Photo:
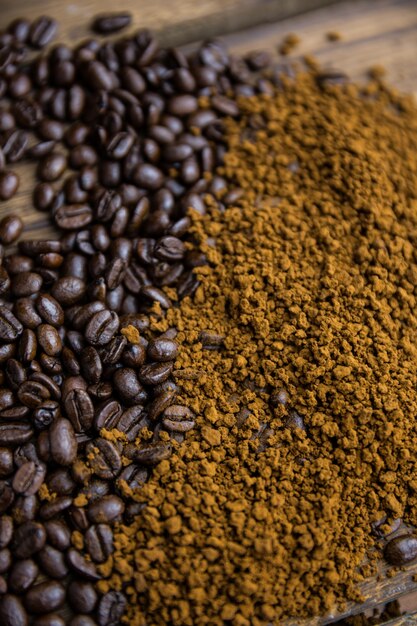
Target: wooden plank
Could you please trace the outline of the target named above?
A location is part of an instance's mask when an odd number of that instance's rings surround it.
[[[387,68],[389,81],[401,90],[417,93],[417,3],[413,0],[360,0],[356,2],[345,2],[276,23],[254,28],[226,36],[225,40],[233,52],[241,53],[260,48],[275,50],[278,43],[287,32],[296,32],[303,40],[294,55],[314,54],[325,67],[342,69],[356,80],[362,79],[370,65],[381,64]],[[225,10],[224,16],[232,15],[241,0],[208,0],[201,4],[185,0],[172,0],[169,6],[161,0],[146,5],[140,0],[126,0],[122,7],[131,9],[135,16],[135,25],[156,28],[162,35],[162,44],[198,39],[203,33],[201,23],[212,20],[213,29],[219,27],[214,17],[222,5]],[[105,10],[112,6],[108,0],[99,3],[95,0],[77,1],[68,4],[55,0],[39,0],[35,3],[24,0],[14,0],[13,4],[7,1],[0,18],[4,24],[12,17],[24,14],[34,16],[45,11],[61,20],[61,33],[66,40],[74,42],[87,34],[85,23],[98,9]],[[417,589],[417,585],[411,578],[417,574],[417,564],[412,565],[392,578],[385,577],[385,566],[381,563],[381,580],[371,579],[362,585],[365,603],[358,605],[349,604],[343,612],[311,620],[287,622],[286,626],[324,626],[347,616],[377,607]],[[25,164],[15,167],[21,177],[21,186],[18,194],[11,202],[0,204],[0,216],[15,211],[24,217],[26,238],[46,237],[53,233],[45,214],[39,214],[32,208],[31,193],[33,186],[33,166]],[[409,626],[417,624],[417,616],[411,616],[389,621],[389,626]],[[337,43],[329,43],[324,34],[335,30],[340,31],[344,39]],[[236,26],[237,22],[232,20],[229,25],[225,16],[222,32]],[[255,0],[245,0],[245,7],[255,4]],[[258,7],[267,5],[269,0],[262,0]],[[288,3],[283,2],[281,8]]]
[[[341,0],[197,0],[155,0],[151,2],[144,0],[124,0],[120,8],[131,12],[135,19],[133,28],[146,27],[158,32],[166,44],[175,45],[232,32],[246,27],[281,19],[336,2]],[[60,39],[66,41],[89,36],[88,26],[93,16],[97,13],[117,10],[118,6],[111,0],[75,0],[67,2],[60,0],[38,0],[34,3],[27,0],[16,0],[9,2],[3,0],[1,8],[1,24],[6,25],[10,20],[23,15],[33,18],[41,14],[47,14],[61,22]]]

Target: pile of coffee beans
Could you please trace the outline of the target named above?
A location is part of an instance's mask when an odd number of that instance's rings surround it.
[[[112,527],[119,521],[129,523],[140,509],[128,492],[143,485],[152,466],[171,454],[171,439],[181,441],[194,424],[194,416],[188,408],[177,404],[174,364],[178,351],[175,328],[158,337],[150,331],[149,314],[159,317],[177,300],[194,293],[198,285],[192,270],[207,260],[186,247],[190,223],[189,208],[204,214],[206,193],[216,198],[220,206],[235,202],[239,195],[215,170],[223,162],[222,117],[239,115],[237,96],[271,92],[279,82],[280,72],[271,68],[268,80],[259,72],[270,65],[269,55],[257,52],[244,59],[231,57],[218,41],[208,41],[188,57],[179,49],[161,49],[146,29],[115,41],[89,39],[72,48],[60,43],[43,52],[58,30],[54,20],[44,16],[32,22],[16,19],[0,36],[0,199],[9,200],[18,190],[19,176],[14,170],[18,162],[35,161],[37,181],[33,190],[33,207],[50,215],[59,235],[51,240],[18,240],[24,227],[20,218],[12,214],[0,222],[0,624],[4,626],[117,626],[127,603],[122,591],[99,595],[93,584],[104,575],[99,569],[112,553]],[[113,33],[131,24],[130,14],[97,16],[91,28],[101,34]]]

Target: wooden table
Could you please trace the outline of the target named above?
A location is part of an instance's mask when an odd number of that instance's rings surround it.
[[[125,0],[116,7],[130,10],[134,16],[134,28],[149,27],[158,32],[164,45],[179,44],[191,45],[200,38],[228,32],[224,39],[234,52],[241,53],[258,48],[275,49],[286,33],[295,32],[302,40],[294,55],[314,54],[324,67],[341,69],[357,80],[363,79],[369,67],[376,64],[385,66],[389,81],[401,90],[417,95],[417,2],[413,0],[363,0],[332,3],[328,0],[205,0],[199,3],[192,0],[155,0],[149,3],[142,0]],[[0,0],[0,26],[6,25],[11,19],[23,15],[34,17],[43,13],[59,19],[60,24],[60,40],[73,42],[89,35],[86,25],[95,13],[115,9],[114,0],[22,0]],[[417,564],[413,564],[391,578],[385,577],[385,565],[381,564],[380,576],[366,582],[362,588],[365,601],[363,605],[348,605],[342,614],[299,622],[291,621],[285,626],[323,626],[337,621],[343,617],[371,609],[417,590],[417,584],[412,581],[413,574],[417,576]],[[30,190],[33,184],[33,168],[27,164],[16,168],[22,179],[20,190],[13,200],[0,206],[0,216],[15,210],[25,219],[25,238],[46,237],[53,232],[44,214],[37,213],[32,207]],[[332,5],[287,19],[242,30],[244,26],[287,16],[303,9],[325,5]],[[386,622],[386,626],[417,626],[417,612]],[[326,33],[337,30],[342,34],[342,40],[336,43],[327,42]]]

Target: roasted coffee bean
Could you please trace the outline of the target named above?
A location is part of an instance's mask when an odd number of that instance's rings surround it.
[[[24,156],[26,152],[29,138],[27,132],[20,130],[12,130],[7,133],[5,138],[2,142],[2,150],[4,155],[9,163],[14,163],[20,161]],[[18,175],[14,174],[14,179],[16,179]]]
[[[90,466],[94,473],[101,478],[109,480],[117,475],[121,471],[122,465],[121,456],[115,444],[110,441],[100,437],[96,439],[91,443],[87,445],[86,450],[90,460]]]
[[[110,591],[101,597],[98,605],[97,614],[97,618],[99,626],[118,626],[126,608],[127,602],[126,598],[123,593],[115,591]]]
[[[27,364],[34,360],[36,356],[37,350],[37,341],[35,333],[29,329],[25,329],[22,334],[20,338],[19,345],[19,356],[23,363]]]
[[[167,380],[171,373],[173,369],[173,362],[171,361],[166,363],[154,363],[143,365],[139,370],[138,377],[141,383],[145,385],[152,385],[159,384]]]
[[[3,626],[28,626],[29,622],[29,618],[21,601],[18,597],[7,593],[0,598],[0,621]]]
[[[6,245],[14,243],[20,236],[22,232],[23,228],[23,223],[21,219],[17,215],[11,214],[2,219],[0,222],[0,243]],[[0,196],[3,197],[3,196],[0,188]],[[1,188],[1,181],[0,186]]]
[[[86,327],[85,332],[85,337],[90,344],[97,346],[102,346],[108,344],[119,328],[119,319],[117,314],[108,310],[104,310],[98,312],[91,318]]]
[[[15,500],[11,513],[16,524],[22,524],[26,522],[34,521],[37,515],[39,507],[38,500],[36,496],[18,496]]]
[[[3,515],[0,519],[0,550],[8,546],[12,538],[13,534],[13,519],[9,516]]]
[[[23,329],[22,325],[19,321],[7,307],[3,305],[0,305],[0,340],[5,341],[12,341],[16,340],[18,336],[22,333]]]
[[[12,473],[13,469],[13,455],[10,449],[1,447],[0,450],[0,478],[8,476]],[[0,523],[0,547],[1,545],[1,521]]]
[[[133,173],[133,181],[139,186],[151,191],[155,191],[162,187],[164,180],[164,176],[160,169],[150,164],[139,164],[135,169]]]
[[[48,183],[38,183],[35,187],[33,193],[33,201],[36,208],[41,211],[49,211],[53,204],[55,197],[55,192],[53,187]]]
[[[88,431],[91,427],[94,417],[94,408],[88,393],[85,389],[81,389],[73,388],[64,397],[64,404],[66,412],[70,420],[72,425],[76,432]]]
[[[0,550],[0,574],[4,574],[9,570],[12,563],[12,556],[10,550],[7,548],[5,548]]]
[[[87,508],[88,519],[94,524],[111,524],[120,520],[126,506],[120,497],[113,495],[109,495],[90,503]]]
[[[103,368],[99,354],[97,350],[92,346],[87,346],[81,351],[80,356],[80,363],[82,372],[85,378],[89,383],[93,384],[98,383],[102,375]]]
[[[32,329],[36,329],[39,324],[42,323],[42,318],[38,314],[35,309],[34,301],[30,298],[26,297],[27,298],[21,298],[16,301],[14,309],[14,313],[21,324],[28,328]],[[0,312],[0,339],[5,339],[1,336],[2,330],[2,320],[1,309]]]
[[[77,442],[75,436],[74,430],[70,421],[64,418],[57,418],[51,425],[49,429],[49,437],[50,453],[53,460],[60,465],[70,465],[75,461],[77,453]]]
[[[417,537],[410,534],[403,534],[390,540],[385,547],[384,552],[384,558],[392,565],[401,566],[413,561],[417,558]]]
[[[174,341],[164,338],[157,338],[150,341],[147,347],[147,354],[150,360],[161,362],[167,362],[174,361],[178,354],[178,344]]]
[[[17,392],[17,396],[19,400],[23,405],[28,407],[32,409],[35,409],[45,401],[50,398],[50,392],[43,384],[33,380],[29,380],[22,383],[19,388]]]
[[[15,297],[19,298],[32,295],[38,293],[42,286],[43,281],[41,275],[35,272],[22,272],[22,273],[15,275],[12,280],[11,288],[12,292]]]
[[[58,279],[56,283],[52,287],[51,294],[61,306],[69,306],[77,303],[85,295],[86,287],[84,281],[76,277],[66,276]]]
[[[54,356],[60,353],[62,349],[62,342],[59,334],[55,327],[49,324],[41,324],[37,329],[37,337],[39,345],[44,351],[48,356]]]
[[[97,411],[94,420],[94,424],[97,431],[99,431],[103,428],[106,428],[108,430],[115,428],[123,412],[121,405],[117,401],[113,400],[109,400]]]
[[[42,318],[46,323],[57,327],[61,326],[64,322],[64,312],[61,306],[55,298],[48,294],[39,294],[35,302],[36,308],[38,312]]]
[[[8,274],[6,269],[2,266],[0,266],[0,295],[4,294],[9,290],[10,286],[10,278]]]
[[[67,596],[71,607],[74,611],[86,614],[89,614],[93,612],[96,606],[98,598],[97,592],[92,584],[87,582],[74,580],[68,585]]]
[[[195,417],[191,410],[187,407],[179,405],[172,405],[164,410],[163,415],[162,423],[165,429],[171,432],[177,432],[184,433],[195,427]]]
[[[103,524],[92,525],[86,532],[84,540],[87,551],[91,558],[96,563],[104,563],[114,551],[113,542],[113,534],[110,526]]]
[[[72,504],[72,497],[60,497],[53,500],[49,502],[44,503],[40,508],[39,513],[41,520],[49,520],[54,518],[58,516],[64,512],[69,509]]]
[[[50,400],[44,402],[35,409],[33,413],[33,421],[34,425],[37,430],[42,430],[48,428],[54,420],[55,420],[61,415],[59,406],[57,402]]]
[[[172,453],[171,445],[164,443],[151,444],[153,443],[139,447],[129,444],[124,451],[126,456],[130,459],[136,462],[141,463],[144,465],[154,465],[170,457]]]
[[[100,34],[107,34],[116,32],[121,30],[127,27],[131,24],[132,18],[131,14],[127,12],[122,12],[118,13],[111,13],[103,14],[96,16],[92,24],[92,29],[96,32]]]
[[[64,555],[61,551],[49,545],[46,545],[37,555],[37,561],[39,564],[43,573],[54,579],[62,579],[67,576],[68,572],[68,567],[67,567]]]
[[[173,403],[176,393],[176,392],[171,390],[167,390],[158,395],[148,406],[147,409],[148,418],[152,421],[156,420],[161,414],[169,405]]]
[[[69,529],[63,522],[55,520],[45,522],[44,526],[46,531],[48,541],[52,546],[61,551],[65,551],[70,545],[71,539],[71,534]]]
[[[22,464],[13,477],[12,486],[15,492],[26,496],[35,495],[44,481],[46,473],[46,467],[42,464],[36,464],[32,461],[27,461],[29,462]]]
[[[139,404],[147,400],[147,395],[141,383],[138,379],[136,372],[130,368],[120,368],[114,373],[113,382],[116,392],[122,401],[128,404]]]
[[[57,29],[56,21],[46,16],[41,16],[34,21],[30,27],[28,39],[30,45],[36,48],[42,48],[50,43],[55,36]]]
[[[16,350],[16,346],[12,343],[10,343],[6,344],[0,345],[0,364],[5,363],[9,358],[13,357],[14,354]],[[1,315],[0,317],[0,328],[1,326]]]
[[[65,205],[57,209],[54,214],[54,219],[57,226],[62,229],[67,230],[77,230],[86,226],[92,221],[93,217],[92,209],[86,204],[74,204],[70,205]]]
[[[46,480],[46,484],[51,492],[55,492],[57,495],[62,496],[71,495],[74,491],[76,486],[74,481],[68,469],[62,467],[49,473]]]
[[[30,588],[26,593],[24,599],[24,603],[27,610],[32,613],[41,614],[53,611],[63,605],[65,598],[65,590],[61,583],[54,581],[45,581]]]
[[[43,526],[37,522],[32,521],[28,521],[19,526],[15,532],[12,547],[12,551],[15,556],[20,559],[26,559],[37,553],[44,547],[46,540],[46,532]]]
[[[22,594],[32,586],[38,576],[39,570],[35,562],[31,559],[24,559],[17,561],[13,564],[9,573],[9,577],[8,581],[10,590],[15,593]]]
[[[71,570],[76,574],[87,580],[94,582],[100,579],[100,575],[97,570],[95,565],[89,561],[88,561],[78,552],[74,548],[70,548],[67,552],[66,556],[68,564]]]
[[[28,441],[33,435],[33,430],[29,423],[14,421],[2,422],[0,424],[0,446],[17,446]]]

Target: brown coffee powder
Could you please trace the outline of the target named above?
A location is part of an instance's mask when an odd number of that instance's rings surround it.
[[[374,544],[370,524],[384,514],[416,523],[417,393],[417,330],[416,305],[417,265],[417,117],[414,105],[375,82],[363,90],[351,85],[330,87],[310,73],[286,82],[277,94],[241,100],[241,120],[228,122],[226,136],[228,147],[223,175],[245,191],[236,206],[222,207],[207,197],[207,216],[193,214],[195,243],[210,263],[195,270],[201,283],[195,295],[168,312],[167,320],[153,322],[158,330],[176,325],[182,349],[176,365],[181,398],[197,415],[197,426],[171,458],[160,463],[150,480],[134,497],[147,505],[131,526],[118,527],[115,555],[102,568],[110,577],[98,585],[103,589],[125,587],[130,601],[126,622],[132,626],[209,625],[258,626],[329,611],[348,599],[361,600],[357,584],[370,570],[361,566],[367,550]],[[206,349],[209,335],[216,335],[217,349]]]

